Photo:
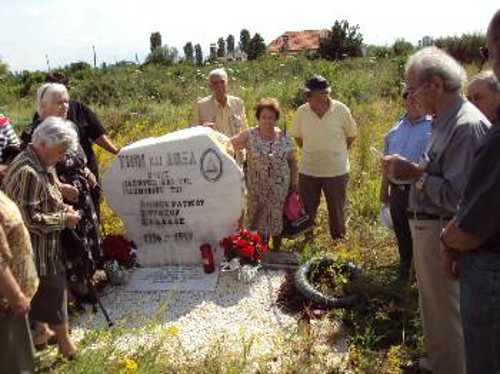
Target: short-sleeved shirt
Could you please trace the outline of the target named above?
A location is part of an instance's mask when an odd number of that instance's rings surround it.
[[[25,226],[20,212],[17,206],[2,192],[0,192],[0,262],[5,262],[11,271],[22,292],[29,298],[33,297],[38,287],[38,277],[33,258],[33,253],[29,234]],[[6,301],[0,297],[0,304],[6,304]]]
[[[79,140],[87,159],[87,166],[97,177],[98,173],[98,165],[95,154],[92,147],[92,143],[101,136],[106,134],[104,127],[94,112],[86,105],[77,101],[70,100],[67,118],[75,124],[77,129]],[[31,126],[24,130],[21,136],[21,140],[26,144],[31,141],[31,135],[34,129]],[[37,123],[38,116],[39,115],[35,114],[33,123]]]
[[[238,97],[227,95],[227,104],[223,107],[212,95],[199,100],[196,105],[194,123],[200,125],[207,122],[215,123],[215,130],[216,130],[230,137],[234,136],[244,130],[248,129],[248,125],[243,101]]]
[[[421,212],[446,217],[450,217],[456,214],[459,200],[469,176],[473,164],[474,156],[483,138],[487,133],[491,125],[485,116],[472,104],[460,97],[444,112],[434,118],[430,137],[423,156],[419,162],[425,169],[423,177],[425,182],[423,191],[416,189],[414,184],[410,190],[409,211]]]
[[[469,180],[465,188],[464,193],[460,202],[457,217],[457,223],[459,227],[468,233],[473,235],[481,241],[480,249],[495,250],[500,250],[500,138],[500,123],[498,123],[491,128],[490,132],[485,138],[476,156]]]
[[[413,122],[409,119],[407,114],[402,116],[386,135],[385,140],[384,155],[389,155],[398,154],[413,162],[417,163],[424,152],[430,134],[432,117],[427,115]]]
[[[349,109],[346,105],[338,101],[330,99],[330,105],[328,110],[321,118],[311,109],[309,104],[307,103],[298,108],[294,118],[292,132],[293,137],[301,138],[303,142],[302,151],[302,158],[300,164],[299,171],[301,174],[318,177],[333,177],[343,175],[349,172],[349,166],[347,142],[347,138],[354,138],[357,133],[357,127]]]

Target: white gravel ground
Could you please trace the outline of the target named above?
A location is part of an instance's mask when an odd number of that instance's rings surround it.
[[[283,367],[289,367],[292,357],[303,344],[301,334],[297,334],[297,322],[295,318],[281,311],[276,302],[279,289],[285,277],[285,271],[261,270],[255,281],[248,285],[237,280],[234,273],[220,273],[216,290],[212,292],[200,291],[186,292],[168,291],[146,292],[128,292],[122,287],[107,289],[101,299],[115,325],[134,329],[110,342],[96,341],[92,346],[99,346],[103,344],[114,344],[116,355],[132,357],[134,353],[161,342],[160,352],[167,355],[177,367],[182,367],[187,362],[203,362],[210,355],[215,356],[236,354],[235,357],[266,358],[269,366],[266,371],[280,373]],[[308,335],[314,343],[309,355],[319,355],[322,364],[318,364],[318,371],[322,372],[326,368],[343,367],[347,357],[347,344],[335,321],[323,320],[311,321],[312,335]],[[82,339],[86,331],[97,328],[106,328],[106,322],[101,312],[94,314],[90,312],[71,322],[72,335],[76,342]]]
[[[284,278],[284,271],[261,271],[254,283],[248,284],[237,281],[234,273],[220,273],[216,292],[177,292],[173,291],[153,292],[126,292],[123,287],[117,287],[109,292],[105,291],[101,299],[111,318],[115,323],[133,327],[145,326],[150,319],[159,321],[163,331],[171,331],[181,344],[184,351],[189,351],[201,356],[205,354],[208,347],[213,347],[216,341],[223,342],[225,350],[242,348],[243,342],[253,338],[252,350],[269,353],[273,351],[273,347],[297,326],[296,321],[293,317],[282,312],[276,304],[277,295]],[[97,314],[88,313],[72,323],[74,339],[79,340],[85,331],[97,327],[105,327],[106,323],[100,310]],[[150,332],[123,337],[124,341],[117,343],[130,351],[154,341],[154,337]]]

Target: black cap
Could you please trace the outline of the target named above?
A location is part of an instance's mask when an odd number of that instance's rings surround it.
[[[319,75],[312,75],[306,82],[303,88],[304,93],[305,92],[309,92],[317,90],[326,90],[329,88],[329,84],[327,80],[323,76]]]

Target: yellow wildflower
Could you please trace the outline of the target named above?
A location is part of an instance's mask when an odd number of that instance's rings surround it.
[[[166,330],[167,335],[172,336],[177,336],[179,333],[179,327],[174,325],[167,327]]]
[[[127,372],[135,372],[137,369],[137,364],[133,359],[125,358],[123,361],[123,363]]]

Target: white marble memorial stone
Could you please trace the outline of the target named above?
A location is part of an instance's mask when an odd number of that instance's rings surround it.
[[[122,148],[103,176],[102,181],[107,203],[123,221],[129,236],[138,247],[138,262],[142,266],[187,265],[201,265],[200,244],[207,243],[212,246],[217,265],[222,260],[223,254],[218,242],[224,237],[234,232],[243,209],[244,199],[244,179],[241,169],[227,152],[230,143],[226,136],[209,128],[200,126],[177,131],[157,138],[148,138]]]

